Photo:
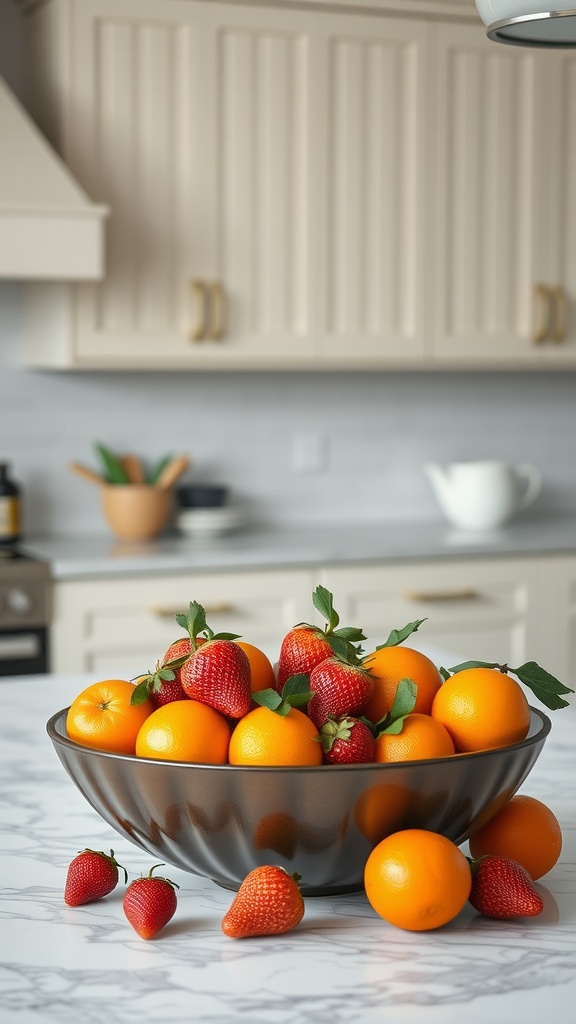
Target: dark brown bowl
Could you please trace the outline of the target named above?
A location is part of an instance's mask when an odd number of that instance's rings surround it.
[[[258,865],[273,863],[300,874],[303,895],[328,895],[362,890],[365,860],[376,844],[390,833],[407,828],[422,828],[438,832],[459,844],[495,814],[521,785],[539,756],[552,724],[545,714],[532,708],[528,738],[509,747],[428,760],[396,763],[302,768],[217,766],[155,760],[104,752],[84,747],[66,738],[66,708],[50,718],[46,728],[63,766],[89,803],[114,829],[161,861],[209,878],[226,888],[237,889],[244,877]]]

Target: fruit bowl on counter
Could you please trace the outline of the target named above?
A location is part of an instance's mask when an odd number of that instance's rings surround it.
[[[439,832],[459,845],[491,818],[519,788],[538,758],[552,725],[546,715],[531,707],[528,735],[521,741],[505,747],[424,760],[381,764],[321,765],[317,767],[263,767],[199,764],[117,754],[84,746],[68,738],[66,728],[67,708],[56,713],[47,724],[47,731],[64,768],[87,801],[118,833],[163,862],[206,877],[227,888],[237,889],[247,874],[258,865],[274,863],[300,875],[303,895],[330,895],[362,890],[365,861],[373,848],[385,837],[403,828],[421,828]]]

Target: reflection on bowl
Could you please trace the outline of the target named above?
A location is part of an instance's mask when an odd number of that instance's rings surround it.
[[[253,867],[274,862],[300,874],[303,895],[326,895],[362,890],[365,861],[375,845],[388,834],[403,828],[419,827],[439,832],[459,844],[495,813],[516,792],[538,758],[552,723],[540,710],[531,709],[531,726],[526,740],[509,747],[425,761],[298,768],[199,765],[117,755],[80,746],[66,737],[66,708],[49,719],[47,730],[63,766],[92,807],[119,833],[161,861],[210,878],[224,886],[235,890]]]

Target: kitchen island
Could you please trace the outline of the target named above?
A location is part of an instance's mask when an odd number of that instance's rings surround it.
[[[300,926],[288,935],[235,941],[225,937],[219,926],[233,895],[212,882],[167,866],[164,873],[180,885],[176,915],[155,940],[145,943],[130,927],[122,914],[122,885],[104,900],[73,909],[64,905],[63,892],[68,862],[83,848],[113,850],[132,878],[149,871],[153,859],[119,836],[92,810],[65,773],[44,729],[47,719],[93,680],[84,676],[45,676],[0,679],[2,703],[1,825],[2,930],[0,940],[0,1019],[3,1024],[36,1024],[83,1021],[87,1024],[165,1024],[194,1021],[198,1024],[380,1024],[538,1024],[552,1014],[560,1024],[571,1019],[576,998],[576,707],[552,713],[552,732],[522,791],[546,801],[558,816],[565,836],[561,861],[538,885],[544,899],[545,909],[538,919],[500,922],[478,916],[468,904],[454,921],[436,932],[410,933],[395,929],[376,916],[363,894],[307,899],[305,916]]]

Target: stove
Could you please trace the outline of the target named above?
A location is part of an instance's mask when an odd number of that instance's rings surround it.
[[[51,575],[49,563],[28,553],[22,548],[9,546],[0,548],[0,676],[43,673],[49,671],[49,641],[48,636],[51,613]]]

